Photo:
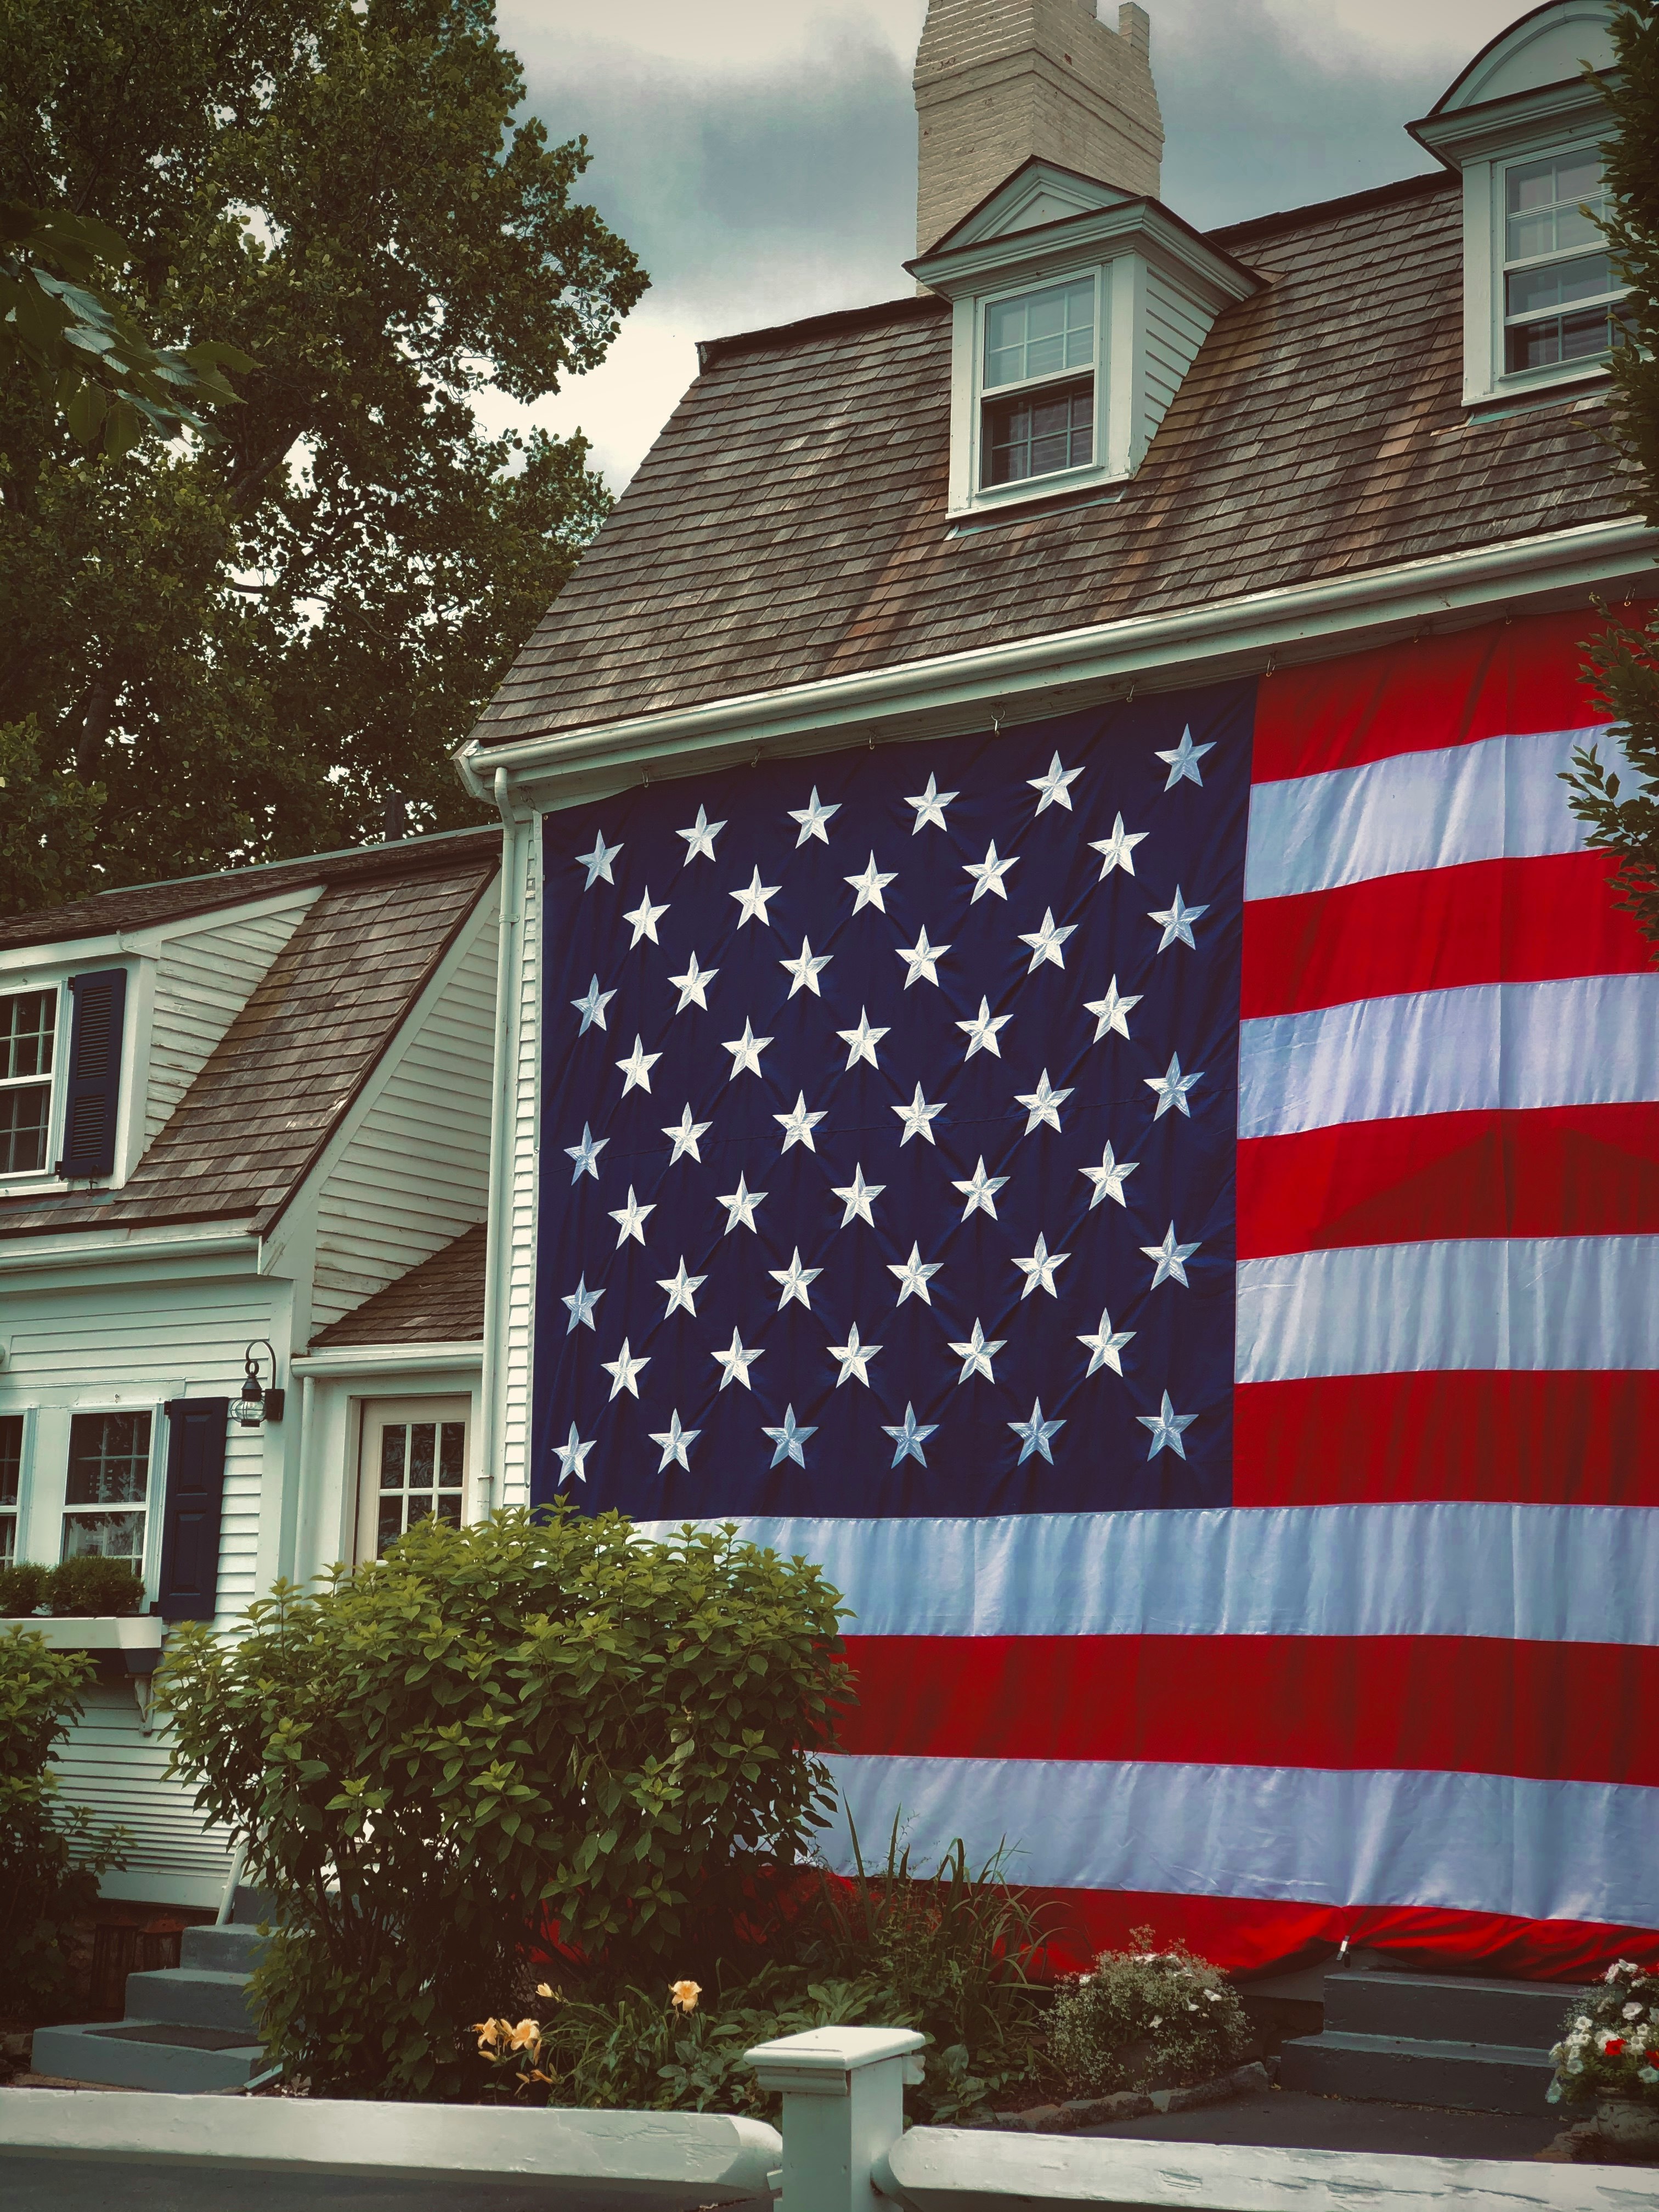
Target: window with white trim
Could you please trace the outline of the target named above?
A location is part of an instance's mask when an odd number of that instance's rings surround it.
[[[141,1570],[144,1555],[151,1468],[153,1415],[146,1411],[76,1413],[71,1419],[61,1557],[65,1559],[90,1554],[130,1560]]]
[[[58,990],[52,988],[0,995],[0,1176],[36,1174],[46,1170],[50,1156],[58,1022]]]
[[[24,1416],[20,1413],[0,1415],[0,1565],[10,1563],[15,1559],[24,1433]]]
[[[1503,236],[1500,301],[1503,374],[1512,375],[1599,359],[1617,343],[1625,288],[1612,266],[1598,219],[1606,214],[1607,198],[1601,155],[1595,146],[1583,146],[1507,165],[1503,174]]]
[[[1096,280],[1092,276],[987,302],[983,315],[980,484],[986,489],[1091,465],[1095,457]]]

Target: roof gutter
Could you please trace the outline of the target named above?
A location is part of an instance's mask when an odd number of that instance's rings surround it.
[[[1653,565],[1659,534],[1637,515],[1191,607],[1038,636],[805,684],[717,700],[683,709],[489,745],[471,738],[455,757],[461,779],[480,800],[509,809],[514,796],[533,793],[543,806],[562,807],[605,795],[639,781],[643,774],[687,775],[775,753],[818,751],[860,743],[939,737],[1003,719],[1036,720],[1140,688],[1162,689],[1247,673],[1277,662],[1326,658],[1346,638],[1372,643],[1476,618],[1510,600],[1571,599],[1637,577]]]

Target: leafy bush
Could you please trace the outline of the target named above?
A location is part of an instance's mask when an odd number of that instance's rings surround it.
[[[1070,1978],[1054,2002],[1048,2043],[1056,2067],[1075,2095],[1098,2095],[1117,2090],[1182,2084],[1212,2078],[1240,2063],[1252,2046],[1251,2030],[1237,1993],[1218,1970],[1180,1945],[1171,1949],[1102,1953],[1091,1974]],[[1130,1942],[1152,1946],[1152,1929],[1133,1929]]]
[[[50,1570],[42,1565],[23,1562],[0,1565],[0,1618],[18,1618],[33,1614],[44,1602]]]
[[[465,2021],[481,2009],[504,2010],[526,1932],[629,1978],[667,1979],[662,1963],[734,1915],[742,1878],[769,1854],[794,1859],[828,1799],[826,1771],[815,1754],[846,1692],[835,1594],[817,1567],[739,1543],[730,1530],[644,1541],[620,1516],[581,1516],[562,1506],[545,1517],[511,1511],[462,1528],[420,1522],[378,1562],[332,1570],[316,1595],[281,1584],[228,1644],[199,1626],[180,1631],[156,1689],[173,1723],[176,1767],[196,1782],[198,1805],[252,1843],[281,1922],[254,1979],[266,2048],[329,2092],[380,2097],[459,2095],[477,2078]]]
[[[99,1875],[107,1867],[123,1865],[121,1831],[96,1827],[84,1809],[62,1806],[58,1778],[47,1763],[52,1751],[82,1711],[80,1693],[94,1669],[88,1655],[52,1650],[40,1632],[18,1627],[0,1635],[0,2010],[15,2010],[54,1996],[65,1978],[63,1935],[68,1923],[88,1912],[97,1895]]]
[[[1620,2095],[1659,2107],[1659,1975],[1631,1960],[1616,1960],[1593,1993],[1577,1998],[1562,2021],[1561,2038],[1550,2052],[1558,2069],[1547,2094],[1548,2102],[1590,2100],[1599,2095]]]
[[[144,1601],[143,1575],[125,1559],[88,1554],[70,1559],[46,1572],[46,1598],[52,1614],[62,1617],[94,1618],[137,1614]]]

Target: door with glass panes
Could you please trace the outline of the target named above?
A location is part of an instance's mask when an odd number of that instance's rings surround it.
[[[356,1554],[359,1560],[375,1558],[413,1522],[432,1515],[458,1527],[462,1522],[470,1407],[465,1397],[369,1401],[363,1406],[360,1463]]]

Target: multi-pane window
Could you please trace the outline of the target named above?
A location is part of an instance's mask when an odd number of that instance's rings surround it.
[[[0,1176],[41,1172],[46,1166],[50,1139],[58,993],[54,988],[0,995]]]
[[[416,1522],[432,1516],[459,1528],[461,1523],[465,1431],[463,1421],[435,1419],[386,1423],[380,1431],[379,1493],[375,1551],[381,1552]]]
[[[93,1554],[143,1561],[151,1452],[151,1415],[148,1411],[76,1413],[71,1421],[62,1557]]]
[[[1617,340],[1624,288],[1612,267],[1597,218],[1606,214],[1606,191],[1600,154],[1591,147],[1514,165],[1505,172],[1505,218],[1503,293],[1505,372],[1509,374],[1596,358],[1609,351]]]
[[[986,397],[981,417],[981,482],[988,488],[1089,465],[1094,459],[1095,280],[1086,278],[991,303],[985,311],[982,386]]]
[[[22,1414],[0,1415],[0,1564],[9,1563],[15,1559],[24,1424]]]

